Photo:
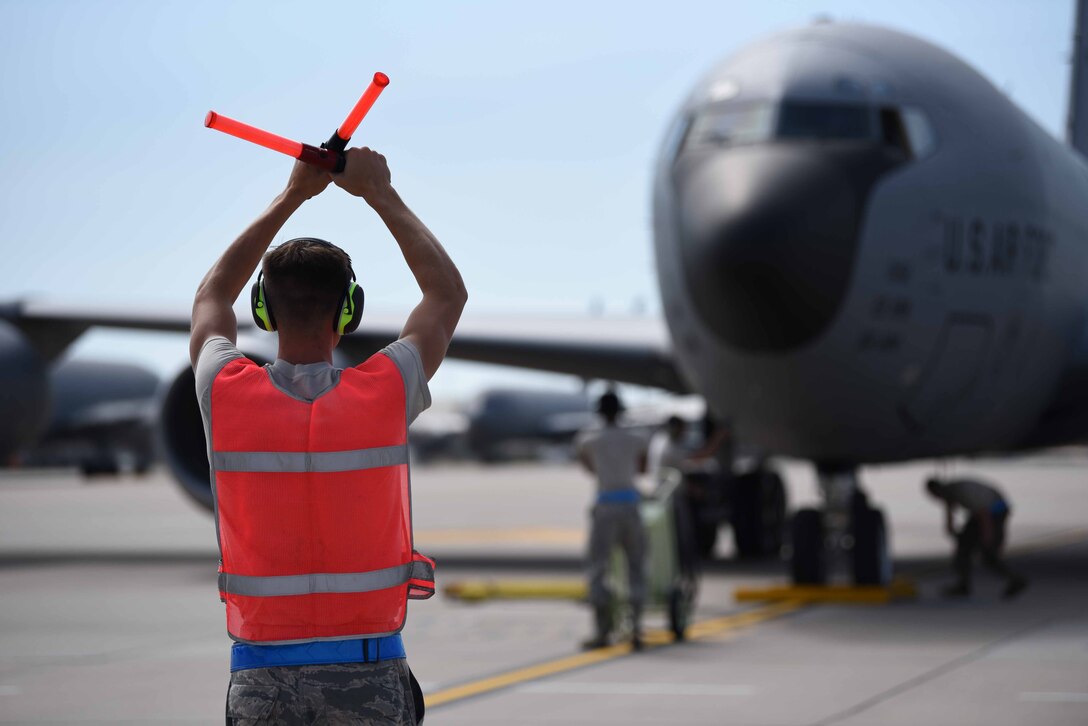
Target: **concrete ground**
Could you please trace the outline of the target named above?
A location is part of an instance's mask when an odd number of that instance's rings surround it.
[[[726,541],[702,583],[693,641],[629,654],[621,648],[586,656],[576,648],[590,625],[584,606],[565,601],[490,601],[471,605],[441,597],[412,605],[405,637],[413,668],[430,696],[427,724],[892,724],[1087,724],[1088,714],[1088,495],[1083,453],[1055,452],[1029,459],[959,462],[956,471],[982,474],[1000,483],[1014,503],[1010,542],[1013,563],[1032,578],[1032,586],[1018,601],[1001,602],[998,582],[980,575],[977,594],[968,601],[948,602],[937,597],[950,545],[941,532],[941,511],[919,492],[929,464],[876,468],[862,473],[872,497],[889,514],[899,569],[920,577],[921,599],[884,607],[834,606],[772,608],[733,602],[734,588],[782,580],[778,565],[732,563]],[[0,474],[0,723],[221,723],[229,647],[215,586],[214,531],[210,517],[183,499],[166,474],[87,482],[65,472]],[[578,577],[590,483],[581,473],[566,465],[458,466],[417,467],[413,474],[417,546],[438,560],[440,585],[467,578]],[[786,466],[793,504],[816,499],[812,475],[804,465]]]

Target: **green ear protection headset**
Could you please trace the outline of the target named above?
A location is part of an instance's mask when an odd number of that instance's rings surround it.
[[[351,279],[346,286],[338,304],[333,321],[333,328],[338,334],[343,335],[355,331],[360,323],[364,306],[364,290],[357,282],[354,270],[350,268]],[[251,288],[251,310],[254,321],[258,328],[269,332],[277,330],[277,326],[269,297],[263,284],[263,270]],[[331,247],[335,246],[324,240],[306,237],[289,240],[286,244],[303,241]]]

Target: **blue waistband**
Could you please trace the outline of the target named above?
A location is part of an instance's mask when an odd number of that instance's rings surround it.
[[[627,489],[623,490],[617,490],[599,493],[596,502],[599,504],[638,504],[640,501],[640,495],[638,491],[633,489]]]
[[[314,642],[288,645],[272,645],[264,646],[236,643],[232,646],[230,671],[279,666],[374,662],[407,657],[400,633],[384,637]]]

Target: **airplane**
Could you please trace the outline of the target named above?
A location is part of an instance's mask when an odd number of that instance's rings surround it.
[[[536,458],[548,447],[568,445],[579,430],[598,421],[591,412],[589,399],[583,394],[563,391],[508,388],[491,388],[480,392],[466,405],[428,409],[413,423],[409,433],[409,444],[413,462],[432,462],[442,459],[472,459],[486,463],[495,463]]]
[[[21,467],[76,466],[87,476],[118,473],[129,468],[135,473],[146,473],[156,458],[154,431],[159,413],[157,397],[161,382],[157,375],[142,367],[128,363],[68,359],[50,368],[49,381],[51,418],[44,431],[31,447],[16,454],[17,465]]]
[[[470,404],[466,440],[469,450],[479,459],[486,462],[497,462],[534,452],[544,443],[570,443],[577,431],[595,423],[589,399],[584,393],[553,391],[498,388],[484,391]]]
[[[870,504],[857,475],[860,465],[988,452],[1014,452],[1077,441],[1088,435],[1088,337],[1085,325],[1088,218],[1088,65],[1086,0],[1078,0],[1068,146],[1053,138],[980,74],[951,54],[923,40],[889,29],[854,23],[820,23],[788,31],[744,48],[698,81],[668,127],[656,164],[653,191],[654,248],[664,321],[588,321],[496,328],[464,322],[448,351],[451,357],[700,394],[716,415],[730,418],[740,439],[765,454],[804,458],[815,465],[823,506],[793,516],[791,573],[797,582],[825,582],[845,566],[856,583],[884,583],[891,577],[887,526],[881,511]],[[6,395],[0,427],[0,450],[34,435],[45,391],[43,365],[91,325],[185,332],[189,317],[16,302],[0,310],[0,388]],[[184,370],[162,399],[166,458],[187,493],[210,507],[207,452],[190,371]],[[766,463],[734,493],[733,522],[745,522],[751,550],[776,546],[784,507],[777,473]],[[340,343],[338,365],[361,361],[397,335],[400,324],[373,319]],[[274,342],[245,335],[240,347],[261,363],[275,353]]]
[[[600,420],[594,409],[594,400],[584,386],[581,391],[569,391],[523,388],[493,388],[482,391],[466,408],[467,421],[462,430],[468,452],[483,462],[492,463],[541,455],[543,447],[551,447],[553,455],[566,449],[569,456],[574,457],[574,440],[580,431],[599,425]],[[669,415],[678,415],[690,421],[699,421],[705,416],[702,401],[674,397],[667,401],[649,401],[627,406],[624,415],[624,427],[649,440],[655,432],[662,431]]]

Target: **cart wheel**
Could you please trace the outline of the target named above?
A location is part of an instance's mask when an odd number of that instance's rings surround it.
[[[674,587],[670,589],[668,603],[668,615],[670,628],[676,641],[683,641],[686,637],[686,629],[690,619],[693,598],[684,587]]]
[[[825,584],[827,579],[824,540],[823,514],[818,510],[808,508],[797,511],[792,522],[792,560],[791,565],[793,584]]]

